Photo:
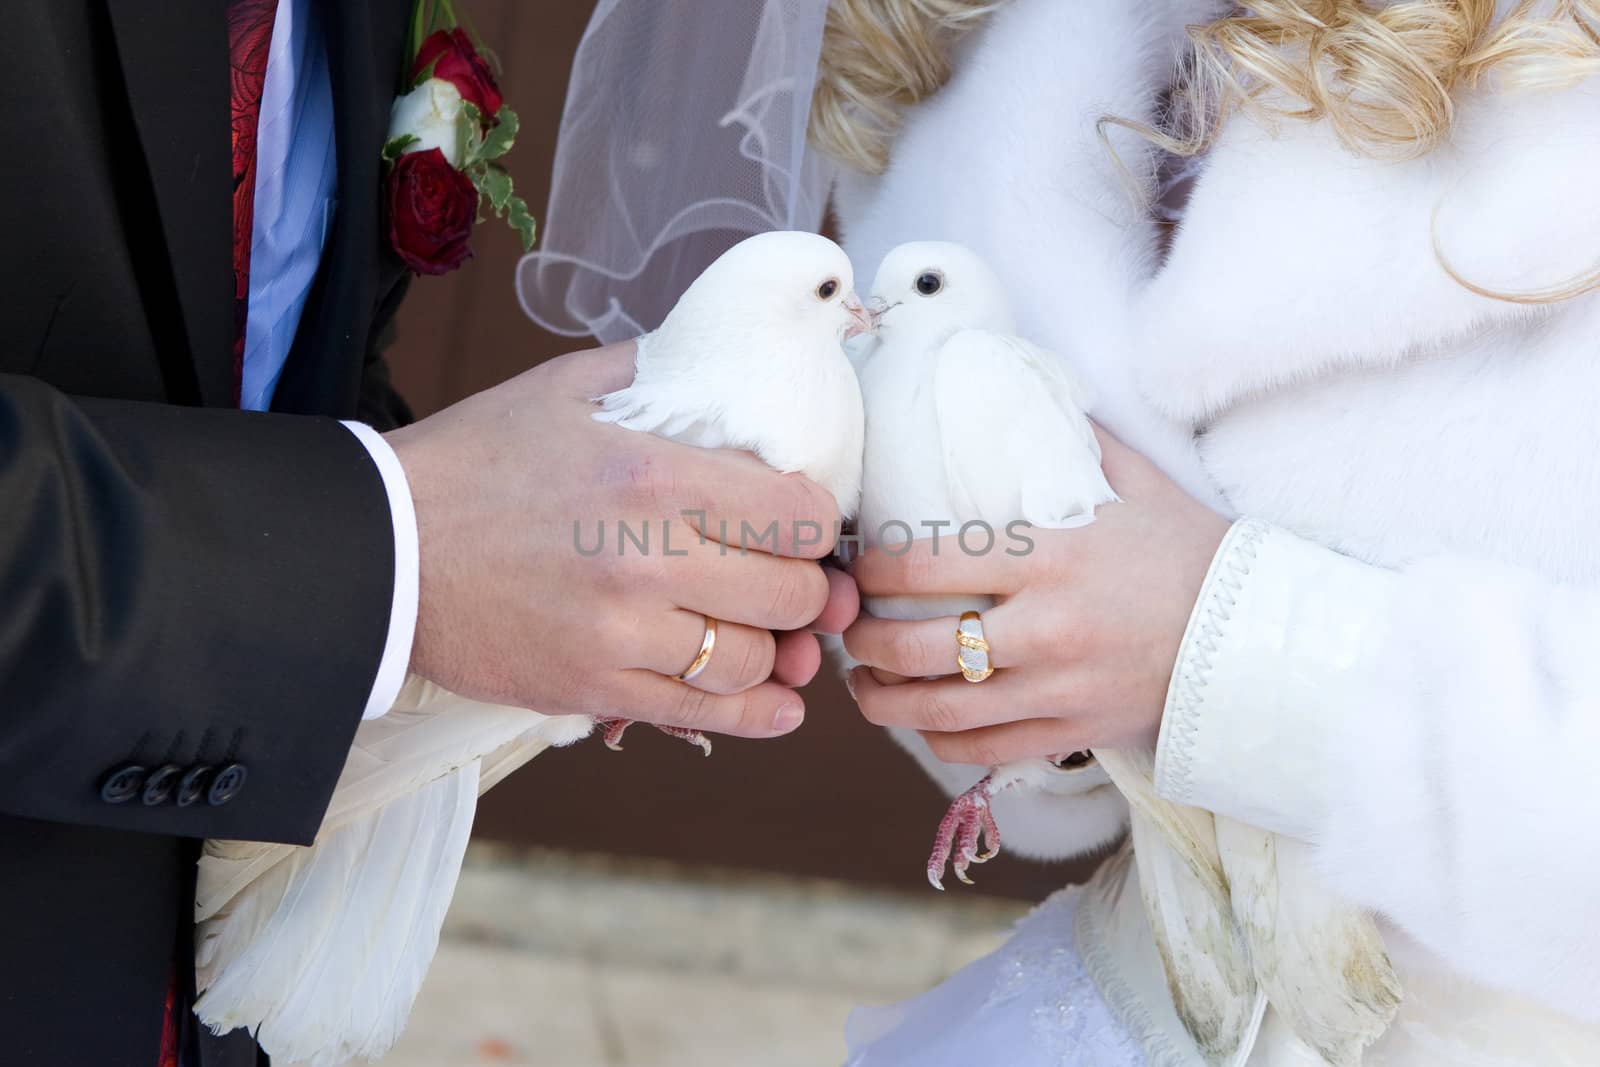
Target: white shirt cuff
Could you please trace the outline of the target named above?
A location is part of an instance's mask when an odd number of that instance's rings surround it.
[[[413,501],[404,471],[393,450],[376,430],[361,422],[343,421],[343,425],[353,433],[369,453],[380,473],[390,505],[394,543],[394,587],[387,638],[382,658],[362,718],[366,720],[383,716],[395,702],[407,676],[417,619],[419,591],[419,541]]]
[[[1154,766],[1157,794],[1173,802],[1206,809],[1263,829],[1306,840],[1315,836],[1349,759],[1359,758],[1343,735],[1350,703],[1361,690],[1386,625],[1394,573],[1362,563],[1255,519],[1236,522],[1218,550],[1185,634],[1169,690]]]

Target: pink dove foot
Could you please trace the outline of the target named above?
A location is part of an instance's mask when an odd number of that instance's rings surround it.
[[[927,868],[928,881],[936,889],[943,891],[942,877],[947,863],[952,860],[956,877],[965,884],[973,884],[966,872],[970,865],[984,863],[998,854],[1001,840],[998,827],[991,810],[991,798],[1011,783],[996,785],[993,774],[986,776],[970,789],[955,798],[941,821]],[[980,833],[988,846],[987,851],[979,854]]]
[[[596,723],[601,729],[602,741],[609,750],[622,751],[621,740],[627,728],[633,724],[632,720],[617,718],[597,718]],[[679,739],[698,746],[707,757],[712,754],[712,742],[702,731],[673,726],[657,725],[655,729],[671,737]]]

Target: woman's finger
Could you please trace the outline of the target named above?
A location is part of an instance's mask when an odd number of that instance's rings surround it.
[[[944,733],[957,733],[1050,713],[1053,709],[1047,695],[1039,692],[1033,681],[1025,674],[1000,672],[977,685],[959,677],[912,681],[887,686],[874,677],[870,668],[858,667],[850,673],[850,687],[864,716],[875,725]]]
[[[823,569],[829,588],[827,603],[822,612],[809,628],[813,633],[840,634],[858,617],[860,610],[860,599],[856,585],[852,577],[835,567],[825,565]]]
[[[904,676],[928,678],[959,673],[957,631],[957,616],[911,621],[881,619],[863,613],[843,635],[846,651],[857,661]],[[1018,612],[1007,603],[982,613],[984,636],[989,645],[990,664],[997,669],[1023,665],[1030,643],[1024,637],[1025,629],[1019,625]]]
[[[1030,758],[1052,759],[1089,748],[1090,744],[1083,729],[1065,718],[1033,718],[984,727],[957,733],[926,733],[922,735],[935,755],[944,762],[993,766]]]
[[[783,685],[798,688],[808,684],[814,679],[821,665],[822,654],[819,642],[815,636],[806,632],[796,631],[776,634],[776,657],[772,673],[773,679]]]
[[[1033,546],[1031,528],[1012,531],[995,531],[995,539],[986,550],[979,551],[988,541],[981,536],[964,549],[954,535],[947,534],[937,539],[922,539],[896,546],[872,548],[854,561],[851,571],[862,597],[953,594],[1002,595],[1016,592],[1026,582],[1026,563]]]
[[[772,676],[776,655],[776,641],[770,631],[719,620],[710,657],[700,672],[686,684],[715,694],[734,694],[760,684]],[[671,677],[684,673],[699,655],[706,635],[706,617],[696,612],[674,610],[661,619],[651,639],[638,642],[639,655],[634,665]]]

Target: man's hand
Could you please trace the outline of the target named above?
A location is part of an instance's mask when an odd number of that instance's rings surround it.
[[[592,399],[632,380],[631,344],[563,356],[387,437],[405,469],[415,503],[420,541],[420,598],[411,669],[463,696],[556,714],[597,714],[755,738],[791,732],[803,719],[803,702],[793,688],[810,680],[820,663],[820,650],[807,628],[840,631],[854,616],[853,584],[816,563],[831,551],[839,512],[829,494],[801,476],[776,474],[750,454],[693,448],[594,421]],[[674,679],[697,656],[706,615],[720,620],[715,652],[703,673],[687,684]]]

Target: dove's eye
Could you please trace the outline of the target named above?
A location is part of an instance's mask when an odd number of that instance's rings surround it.
[[[944,283],[944,278],[942,274],[936,271],[926,271],[916,279],[915,286],[919,294],[926,296],[933,296],[942,290]]]
[[[840,288],[840,282],[836,279],[830,278],[822,283],[816,291],[818,298],[824,301],[831,300],[838,292]]]

